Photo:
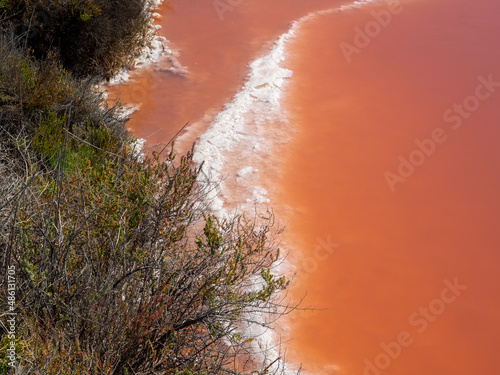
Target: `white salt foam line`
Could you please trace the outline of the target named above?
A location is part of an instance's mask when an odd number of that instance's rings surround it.
[[[369,4],[385,0],[359,0],[350,4],[331,9],[310,13],[292,23],[290,29],[279,37],[272,47],[268,54],[253,61],[249,66],[249,73],[246,81],[242,88],[215,118],[208,129],[201,137],[195,148],[194,161],[204,165],[200,179],[207,179],[214,182],[221,181],[226,167],[230,164],[225,155],[237,153],[238,149],[247,148],[249,141],[255,150],[269,149],[268,145],[261,145],[266,141],[251,133],[252,125],[286,120],[287,114],[282,108],[281,103],[287,79],[292,77],[292,71],[281,66],[286,59],[287,55],[286,51],[288,43],[293,40],[302,25],[306,22],[317,17],[345,11],[359,9]],[[274,349],[280,338],[273,332],[258,324],[253,323],[245,327],[245,333],[258,338],[255,343],[254,351],[258,359],[263,360],[265,355],[260,348],[271,348],[269,352],[271,361],[279,356],[279,348]],[[210,208],[214,214],[222,218],[231,216],[224,207],[224,184],[220,183],[219,189],[213,189],[207,197]],[[259,171],[255,166],[240,165],[235,167],[234,174],[240,179],[252,183],[259,180],[254,175]],[[259,186],[254,186],[254,195],[258,195],[262,201],[266,201],[265,197],[266,193],[265,189]],[[283,362],[278,362],[272,367],[276,368],[283,366],[286,373],[296,372]],[[261,322],[266,321],[266,317],[253,314],[247,320]],[[259,160],[258,150],[254,159]],[[245,178],[251,172],[252,178]],[[277,272],[283,271],[278,267]]]
[[[146,3],[146,8],[150,10],[152,18],[150,26],[151,30],[156,34],[150,46],[145,47],[135,61],[132,69],[135,71],[140,70],[157,63],[165,56],[168,58],[169,67],[166,69],[175,74],[185,75],[189,72],[178,60],[179,52],[170,47],[171,44],[165,37],[158,35],[157,31],[162,27],[159,25],[155,24],[155,20],[161,18],[161,14],[154,12],[163,2],[163,0],[151,0]],[[123,69],[109,81],[109,85],[119,84],[127,81],[130,79],[131,69]]]
[[[255,160],[264,157],[257,152],[268,152],[274,146],[257,135],[251,126],[262,125],[276,121],[286,121],[288,116],[281,106],[281,100],[284,91],[286,80],[292,76],[293,72],[281,66],[287,57],[286,50],[287,44],[293,40],[302,24],[316,17],[348,10],[358,9],[365,5],[384,0],[358,0],[351,4],[328,10],[313,12],[293,22],[289,30],[278,38],[268,54],[253,61],[249,66],[249,72],[245,83],[242,88],[215,118],[207,130],[200,138],[195,149],[194,160],[199,163],[204,163],[203,171],[204,177],[214,181],[222,181],[226,166],[230,164],[228,156],[231,152],[243,148],[252,147],[255,151]],[[228,215],[227,211],[223,209],[224,203],[221,197],[224,193],[221,183],[221,189],[212,191],[210,198],[212,211],[223,217]],[[268,201],[264,196],[266,189],[255,185],[255,200]],[[234,172],[251,166],[241,164]]]

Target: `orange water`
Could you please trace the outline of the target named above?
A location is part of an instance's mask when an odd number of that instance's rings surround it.
[[[299,269],[299,292],[307,291],[309,303],[329,310],[303,314],[292,321],[294,355],[304,363],[304,370],[319,373],[331,373],[337,364],[340,374],[364,374],[367,358],[372,364],[383,351],[380,344],[394,342],[401,332],[408,332],[413,343],[395,354],[386,368],[386,358],[378,357],[379,368],[365,373],[436,375],[498,374],[497,356],[500,350],[500,201],[499,88],[455,131],[443,119],[444,111],[474,94],[480,76],[492,75],[500,83],[500,4],[495,1],[440,0],[405,3],[403,9],[377,37],[348,64],[339,47],[340,42],[353,42],[355,26],[363,27],[373,18],[368,10],[324,17],[306,25],[294,47],[291,66],[295,73],[291,89],[290,107],[301,132],[290,145],[290,160],[283,192],[286,203],[297,208],[289,226],[306,258]],[[435,128],[442,128],[448,138],[403,182],[396,183],[392,192],[384,176],[385,171],[397,172],[399,154],[407,158],[416,148],[415,140],[429,138]],[[422,306],[427,308],[445,287],[444,281],[455,279],[468,288],[452,303],[446,304],[444,312],[436,301],[427,327],[408,318]],[[315,250],[321,240],[328,241],[340,243],[328,258],[325,251]]]
[[[112,98],[120,97],[123,102],[132,105],[141,105],[140,110],[133,114],[130,127],[139,138],[147,138],[149,146],[168,141],[189,121],[194,127],[192,137],[188,137],[180,151],[184,151],[208,125],[213,118],[236,93],[244,83],[249,62],[266,52],[277,37],[288,30],[290,22],[312,10],[327,8],[343,1],[321,0],[310,1],[292,0],[276,0],[272,2],[261,0],[240,0],[239,5],[218,13],[214,7],[215,1],[187,1],[170,1],[171,11],[165,4],[157,10],[163,16],[157,23],[163,26],[159,33],[168,39],[179,53],[179,62],[188,69],[189,73],[185,76],[169,74],[162,63],[132,75],[132,79],[128,83],[110,88]]]
[[[480,76],[500,82],[500,4],[494,0],[415,0],[403,2],[402,11],[392,15],[391,21],[347,62],[339,46],[343,42],[353,44],[356,27],[363,28],[374,18],[370,11],[387,9],[386,3],[314,18],[302,25],[295,41],[289,47],[290,58],[283,64],[294,71],[284,102],[295,134],[282,158],[285,165],[281,176],[272,176],[277,193],[269,197],[289,224],[286,242],[299,271],[292,294],[298,298],[307,292],[306,304],[327,310],[296,313],[290,317],[289,360],[302,364],[305,373],[348,375],[378,374],[433,375],[497,374],[496,356],[500,348],[500,245],[499,152],[500,86],[455,130],[443,118],[443,113],[476,92]],[[125,85],[113,88],[115,96],[120,92],[125,102],[143,103],[135,114],[130,126],[139,137],[148,137],[148,144],[166,142],[189,120],[192,124],[179,149],[184,151],[209,125],[213,118],[243,85],[249,62],[268,51],[271,42],[288,30],[290,22],[314,10],[331,8],[340,1],[243,0],[234,10],[225,14],[222,22],[210,2],[192,1],[174,3],[174,13],[163,12],[162,32],[180,52],[179,60],[190,71],[186,77],[173,76],[153,67]],[[421,164],[390,187],[384,174],[398,172],[400,155],[407,160],[412,153]],[[415,141],[431,138],[433,134],[440,140],[429,155],[419,154]],[[455,282],[467,288],[451,295],[446,283]],[[393,348],[390,358],[381,343]],[[324,243],[339,244],[323,250]],[[420,309],[430,307],[428,315]]]

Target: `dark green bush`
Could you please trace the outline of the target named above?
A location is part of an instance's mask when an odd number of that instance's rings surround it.
[[[109,78],[121,68],[131,65],[139,52],[151,41],[150,19],[146,0],[0,0],[0,15],[4,13],[4,27],[13,27],[18,37],[18,47],[29,48],[37,59],[44,59],[52,53],[56,53],[66,69],[79,77],[98,76]]]
[[[127,133],[124,126],[125,122],[117,113],[119,106],[109,107],[104,99],[103,94],[96,89],[92,82],[75,79],[57,63],[56,57],[50,56],[41,60],[36,60],[12,47],[13,37],[0,37],[0,54],[4,62],[0,65],[0,140],[14,148],[19,147],[13,141],[27,136],[30,140],[27,144],[29,149],[44,159],[46,166],[55,168],[61,152],[65,151],[66,170],[70,171],[76,167],[80,167],[90,160],[94,162],[99,158],[104,158],[111,154],[120,154],[131,138]],[[68,141],[63,151],[64,140]]]

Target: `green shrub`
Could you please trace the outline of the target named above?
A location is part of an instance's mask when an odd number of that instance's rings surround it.
[[[83,167],[89,160],[95,162],[112,154],[120,154],[124,152],[123,148],[132,138],[126,131],[124,125],[126,121],[117,114],[119,106],[110,107],[91,81],[81,81],[71,77],[69,73],[58,65],[57,61],[53,56],[43,60],[33,60],[12,47],[11,38],[0,37],[0,55],[3,61],[0,65],[0,140],[14,148],[19,148],[19,139],[30,138],[22,144],[41,157],[48,168],[55,169],[60,156],[64,153],[65,163],[64,167],[67,172]]]

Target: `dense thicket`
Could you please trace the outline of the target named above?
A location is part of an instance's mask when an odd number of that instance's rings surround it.
[[[3,19],[4,24],[8,24],[20,38],[18,40],[19,47],[30,49],[36,58],[42,59],[56,52],[65,69],[77,76],[93,76],[97,75],[109,78],[121,68],[130,65],[140,51],[151,41],[151,34],[147,0],[0,0],[0,15]]]
[[[206,194],[213,182],[200,180],[200,167],[192,161],[192,152],[178,158],[171,149],[140,158],[117,104],[109,106],[94,79],[108,75],[129,58],[133,49],[129,40],[144,40],[145,29],[127,26],[112,38],[107,28],[93,32],[91,25],[116,25],[115,9],[109,6],[125,1],[42,1],[0,0],[3,23],[0,33],[0,321],[6,322],[9,305],[7,270],[15,268],[15,333],[8,324],[0,326],[0,374],[117,374],[223,374],[276,373],[283,369],[259,345],[253,325],[266,326],[292,308],[280,293],[289,283],[284,277],[272,273],[281,258],[275,242],[272,215],[251,220],[239,215],[222,221],[206,211]],[[109,63],[104,46],[123,46],[121,61]],[[142,2],[126,9],[143,17]],[[12,344],[15,348],[15,366],[7,354]],[[95,58],[78,60],[79,54]],[[45,14],[52,20],[46,27]]]

